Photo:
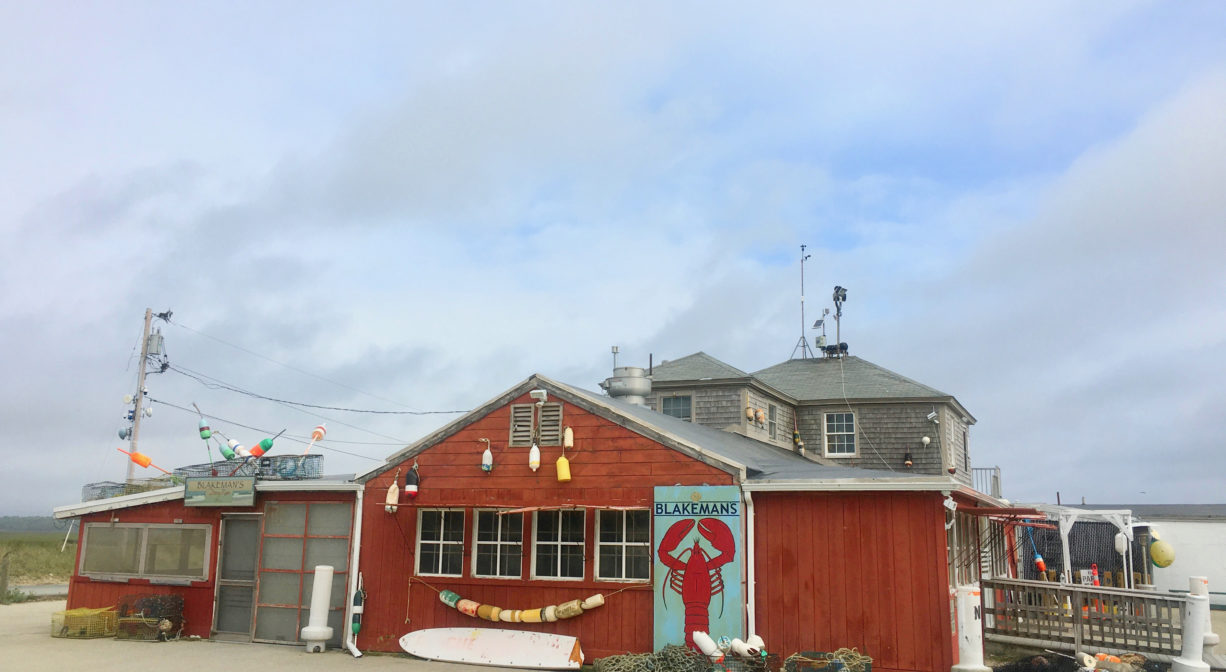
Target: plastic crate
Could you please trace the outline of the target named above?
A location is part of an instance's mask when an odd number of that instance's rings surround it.
[[[117,612],[113,606],[103,608],[81,608],[57,612],[53,614],[51,622],[51,636],[63,638],[95,638],[115,636],[117,629]]]

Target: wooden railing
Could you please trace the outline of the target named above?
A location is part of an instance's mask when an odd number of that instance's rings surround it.
[[[1116,653],[1142,653],[1158,659],[1180,655],[1182,626],[1186,597],[1146,591],[1010,579],[990,579],[982,581],[984,632],[988,639],[1005,642],[1071,650]]]
[[[972,468],[972,472],[973,488],[977,491],[998,498],[1002,497],[1001,480],[1001,471],[999,466],[993,467],[976,467]]]

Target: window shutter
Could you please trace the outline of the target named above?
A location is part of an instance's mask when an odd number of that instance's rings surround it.
[[[530,446],[532,442],[533,430],[533,404],[512,404],[511,409],[511,423],[509,441],[509,446],[523,447]]]
[[[554,446],[561,445],[563,429],[562,422],[562,403],[545,403],[540,409],[540,420],[539,437],[540,445],[547,446]]]

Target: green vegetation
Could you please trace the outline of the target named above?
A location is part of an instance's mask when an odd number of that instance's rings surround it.
[[[19,532],[23,531],[40,532],[52,532],[58,529],[62,537],[64,532],[67,528],[66,521],[59,521],[49,516],[0,516],[0,532]]]
[[[72,574],[76,557],[76,534],[75,529],[66,548],[61,553],[65,532],[0,532],[0,557],[8,555],[10,588],[25,584],[48,583],[67,583]]]

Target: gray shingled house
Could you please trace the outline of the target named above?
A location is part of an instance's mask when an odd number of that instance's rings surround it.
[[[674,417],[734,433],[792,450],[818,463],[867,469],[924,474],[950,474],[960,483],[972,485],[968,430],[976,421],[955,397],[855,356],[791,359],[750,374],[701,352],[654,366],[650,374],[652,390],[645,401],[650,408]]]

